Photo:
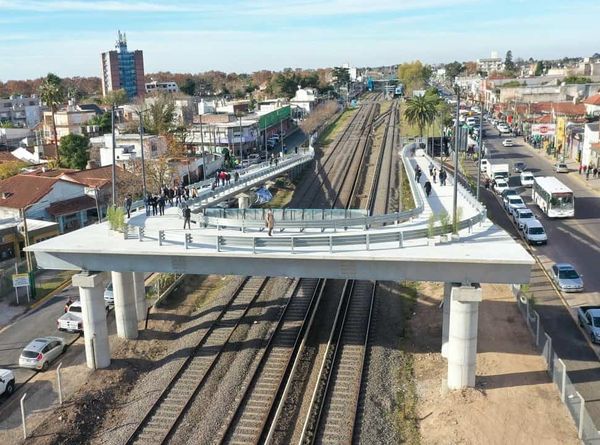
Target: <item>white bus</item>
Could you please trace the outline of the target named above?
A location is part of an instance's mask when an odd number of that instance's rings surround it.
[[[552,218],[557,217],[571,217],[575,215],[574,197],[573,192],[565,185],[561,181],[554,177],[534,177],[534,182],[532,188],[532,199],[548,217]]]

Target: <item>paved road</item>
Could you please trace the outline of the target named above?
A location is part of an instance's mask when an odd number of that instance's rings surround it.
[[[0,335],[0,368],[12,369],[15,374],[17,387],[34,375],[35,371],[18,367],[18,359],[23,348],[34,338],[49,335],[54,335],[62,337],[70,344],[79,336],[56,330],[56,319],[63,314],[65,301],[71,296],[74,300],[78,298],[78,290],[70,286],[58,295],[53,297],[34,310],[28,313],[6,328]]]
[[[548,246],[538,246],[531,248],[547,270],[555,261],[567,261],[573,263],[585,276],[586,292],[581,294],[565,294],[559,295],[540,266],[536,265],[532,271],[530,289],[534,295],[543,328],[552,337],[554,350],[564,361],[570,378],[576,389],[586,400],[586,407],[596,425],[600,425],[600,365],[598,357],[574,321],[575,306],[586,303],[600,304],[600,277],[597,271],[599,260],[597,239],[600,232],[600,198],[591,191],[575,176],[579,173],[559,174],[560,179],[573,190],[576,198],[576,218],[553,220],[546,218],[535,205],[529,205],[546,229],[549,239]],[[516,138],[520,145],[506,149],[489,125],[487,134],[494,135],[484,139],[489,156],[493,159],[504,159],[511,164],[517,161],[525,162],[535,175],[554,175],[551,162],[524,144],[520,138]],[[492,191],[482,190],[481,197],[488,209],[489,218],[517,238],[521,237]],[[509,183],[519,189],[527,202],[531,203],[529,189],[520,189],[517,177],[512,177]],[[567,308],[563,302],[567,301],[571,308]],[[468,173],[473,173],[473,165]]]

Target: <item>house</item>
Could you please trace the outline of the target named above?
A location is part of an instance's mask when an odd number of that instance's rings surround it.
[[[581,158],[581,165],[587,165],[600,166],[600,122],[596,121],[585,125]]]
[[[71,134],[86,135],[93,134],[98,131],[97,127],[87,125],[88,121],[99,114],[98,111],[100,108],[96,106],[77,105],[71,99],[68,106],[64,109],[55,112],[54,117],[58,142],[64,136]],[[43,114],[42,126],[44,139],[48,142],[53,142],[54,138],[52,115],[52,111],[44,111]]]
[[[141,160],[141,154],[140,134],[131,133],[129,134],[119,134],[115,136],[115,159],[117,164],[126,168],[128,165],[136,160]],[[112,165],[112,134],[106,134],[106,135],[90,138],[90,160],[95,161],[98,165],[103,166]],[[143,139],[144,151],[145,160],[156,159],[165,153],[167,149],[166,141],[164,137],[153,135],[144,135]]]
[[[299,87],[294,96],[290,101],[291,104],[303,110],[303,114],[310,114],[316,106],[317,101],[315,89],[311,88],[301,88]]]
[[[583,103],[585,107],[586,113],[591,116],[600,116],[600,94],[595,94],[595,95],[588,97]]]

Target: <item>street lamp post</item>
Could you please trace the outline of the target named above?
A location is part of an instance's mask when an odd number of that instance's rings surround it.
[[[478,201],[480,197],[481,166],[482,150],[483,144],[482,136],[483,116],[483,101],[481,101],[479,131],[479,144],[478,157],[477,180],[477,184],[476,195]]]
[[[139,129],[140,135],[140,140],[141,158],[142,166],[143,198],[144,202],[147,198],[147,194],[146,179],[145,169],[144,140],[143,142],[144,135],[143,118],[142,113],[143,115],[144,110],[139,110],[138,112],[140,123]],[[147,214],[149,209],[146,209]]]
[[[203,175],[202,177],[203,181],[206,180],[206,160],[204,147],[203,132],[202,115],[199,115],[200,131],[201,146],[202,154],[203,167],[202,169]]]
[[[457,97],[456,117],[455,124],[455,133],[454,156],[454,166],[455,178],[453,186],[453,219],[452,219],[454,227],[458,227],[458,223],[457,218],[458,218],[457,205],[458,181],[459,173],[458,167],[459,161],[458,163],[459,142],[460,140],[459,135],[460,125],[459,121],[460,111],[460,89],[456,84],[455,90]]]
[[[240,151],[240,164],[244,163],[243,162],[243,149],[242,134],[243,136],[242,129],[242,117],[240,113],[239,115],[239,121],[240,139],[239,143]]]
[[[113,102],[112,109],[111,119],[112,135],[112,205],[116,207],[116,148],[115,125],[115,105]]]

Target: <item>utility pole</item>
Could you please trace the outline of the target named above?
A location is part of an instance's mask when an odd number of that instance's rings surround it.
[[[143,196],[143,200],[146,200],[147,196],[146,180],[145,167],[144,142],[144,133],[143,120],[142,115],[143,111],[138,111],[140,123],[140,138],[141,156],[142,168]]]
[[[477,186],[476,195],[478,201],[480,197],[481,171],[481,163],[483,143],[482,136],[483,130],[482,132],[483,120],[483,107],[484,109],[483,101],[481,101],[480,104],[481,105],[480,112],[479,136],[479,148],[478,157],[477,180]]]
[[[239,144],[240,148],[240,164],[244,163],[243,162],[243,148],[242,135],[243,137],[242,128],[242,117],[240,113],[239,115],[239,120],[240,140]]]
[[[112,109],[111,121],[112,127],[112,205],[116,207],[116,148],[115,125],[115,105],[113,102]]]
[[[455,126],[455,133],[454,156],[454,166],[455,178],[453,186],[453,219],[452,219],[454,227],[458,227],[458,223],[457,198],[458,188],[459,166],[458,158],[459,160],[459,143],[460,139],[459,135],[460,125],[459,119],[460,113],[460,90],[458,86],[455,86],[455,90],[457,97],[456,117]]]
[[[204,145],[203,135],[202,114],[199,115],[200,123],[200,132],[201,144],[202,156],[203,164],[202,173],[203,171],[202,180],[206,180],[206,161]]]
[[[26,250],[25,254],[26,258],[27,272],[28,272],[31,294],[34,299],[36,295],[35,277],[33,271],[33,264],[31,256],[31,252]],[[26,212],[30,205],[20,209],[21,217],[23,222],[24,238],[24,244],[26,248],[29,247],[30,243],[28,228],[27,223]],[[28,297],[29,299],[29,292]]]

